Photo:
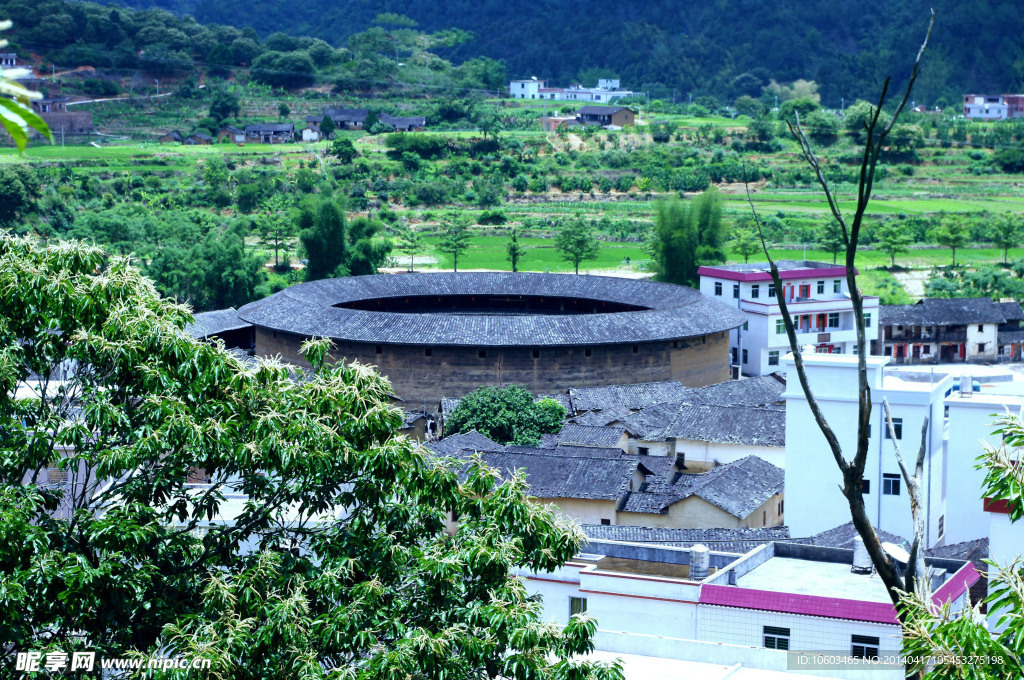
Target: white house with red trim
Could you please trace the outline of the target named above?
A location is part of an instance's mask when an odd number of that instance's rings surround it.
[[[781,260],[777,262],[783,285],[783,291],[776,291],[767,263],[703,266],[698,269],[700,290],[703,294],[736,307],[747,315],[747,324],[730,332],[732,362],[744,375],[764,375],[779,370],[782,358],[790,350],[778,298],[783,297],[797,326],[797,337],[801,345],[813,345],[819,353],[854,354],[857,343],[852,304],[847,284],[845,267],[822,262]],[[874,337],[878,316],[878,298],[865,296],[863,309],[868,340]]]
[[[598,620],[595,644],[598,650],[783,671],[794,669],[796,651],[857,658],[884,657],[897,654],[902,642],[895,611],[877,574],[853,573],[853,550],[779,542],[767,543],[743,555],[708,551],[704,545],[685,548],[591,539],[581,554],[551,574],[520,571],[530,593],[542,596],[546,618],[564,624],[573,613],[586,611]],[[933,577],[934,602],[952,602],[955,611],[969,604],[969,587],[980,578],[971,562],[926,558]],[[866,679],[903,678],[899,664],[850,665],[837,663],[825,668],[811,664],[801,670],[830,677]]]

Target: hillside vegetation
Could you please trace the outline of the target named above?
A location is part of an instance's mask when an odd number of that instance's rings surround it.
[[[536,0],[531,2],[498,0],[451,0],[429,3],[411,3],[388,0],[296,0],[286,3],[256,3],[239,0],[123,0],[132,7],[159,7],[194,16],[199,21],[251,27],[264,36],[277,31],[319,38],[343,48],[350,36],[369,28],[380,13],[404,13],[428,33],[453,27],[473,33],[473,40],[449,47],[443,54],[457,62],[480,56],[504,61],[512,77],[544,76],[564,85],[575,79],[593,81],[600,74],[621,76],[624,86],[662,98],[711,95],[728,102],[743,94],[757,96],[770,81],[813,80],[820,84],[823,103],[831,107],[875,94],[879,82],[889,73],[906,73],[920,42],[931,6],[939,15],[926,67],[914,93],[919,104],[954,104],[966,91],[1016,91],[1024,87],[1024,14],[1013,0],[909,0],[897,3],[869,0],[854,2],[785,2],[778,0],[723,0],[714,3],[667,0],[595,4],[576,0]]]

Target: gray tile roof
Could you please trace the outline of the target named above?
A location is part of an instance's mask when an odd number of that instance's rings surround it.
[[[567,445],[545,446],[542,441],[542,445],[536,447],[511,444],[504,447],[505,451],[517,453],[533,453],[542,452],[566,456],[581,457],[599,457],[614,458],[629,457],[630,455],[619,448],[611,447],[588,447]],[[631,459],[637,459],[634,455]]]
[[[294,125],[291,123],[267,123],[265,124],[252,124],[246,125],[244,131],[246,134],[255,133],[294,133]]]
[[[854,540],[858,535],[852,521],[822,532],[810,538],[794,541],[814,545],[838,548],[852,549],[854,545]],[[899,536],[876,528],[876,533],[883,542],[890,542],[901,546],[905,544],[905,540]]]
[[[780,373],[773,373],[768,375],[728,381],[699,388],[693,388],[685,401],[708,404],[759,406],[782,402],[782,395],[786,387],[785,377]]]
[[[618,407],[635,410],[651,404],[684,400],[691,390],[678,381],[664,381],[662,382],[629,384],[598,387],[588,387],[570,388],[569,393],[575,414],[587,411],[610,409]]]
[[[879,310],[880,324],[885,326],[898,325],[921,325],[932,326],[1003,323],[1007,320],[1003,310],[989,298],[964,298],[942,299],[927,298],[910,305],[880,305]]]
[[[631,110],[627,107],[615,106],[582,106],[576,112],[581,115],[610,115],[623,110]]]
[[[683,286],[611,277],[524,273],[463,273],[419,275],[376,275],[327,279],[299,284],[241,308],[238,315],[255,325],[307,337],[318,336],[357,342],[420,345],[489,347],[540,347],[638,343],[692,337],[724,331],[743,324],[743,313]],[[454,295],[558,297],[604,301],[645,306],[647,310],[612,313],[578,314],[520,314],[394,313],[338,307],[340,303],[396,297]]]
[[[502,450],[502,445],[490,439],[484,435],[474,430],[466,433],[457,433],[426,445],[428,449],[440,455],[450,456],[460,450],[477,451],[486,451]]]
[[[607,426],[617,422],[624,422],[626,417],[630,415],[631,411],[625,407],[612,407],[607,409],[596,411],[588,411],[581,414],[570,419],[570,422],[582,425],[599,426]]]
[[[503,479],[509,479],[515,470],[524,469],[530,495],[537,498],[566,498],[619,501],[628,490],[632,479],[640,464],[638,457],[571,456],[544,449],[535,449],[530,452],[482,451],[482,459],[487,465],[496,469]],[[464,452],[459,451],[456,456],[465,458]]]
[[[589,426],[574,424],[565,424],[561,431],[554,435],[556,445],[564,444],[588,447],[615,447],[624,433],[624,429],[620,427]]]
[[[400,117],[392,116],[383,112],[379,117],[380,122],[398,128],[421,127],[425,127],[426,123],[426,118],[422,116],[416,117]]]
[[[658,528],[618,525],[589,525],[585,524],[580,527],[587,539],[608,540],[686,547],[699,543],[707,545],[713,550],[719,552],[746,553],[768,542],[786,540],[791,535],[787,526],[755,528],[724,528],[702,529]]]
[[[194,338],[201,339],[221,333],[234,330],[239,330],[252,327],[251,324],[239,318],[234,307],[220,310],[200,313],[194,315],[194,322],[186,325],[185,331]]]
[[[781,407],[734,406],[695,404],[686,404],[679,407],[668,420],[659,422],[659,417],[665,414],[658,406],[642,410],[626,421],[626,428],[646,441],[664,441],[670,438],[727,444],[773,447],[785,447],[785,409]]]
[[[368,109],[329,108],[328,108],[323,108],[321,113],[320,120],[325,116],[329,116],[336,122],[347,122],[364,123],[369,113]]]
[[[1010,330],[1002,331],[1004,330],[997,331],[997,344],[1012,344],[1024,342],[1024,329],[1018,330]]]
[[[1024,309],[1016,302],[1000,302],[995,304],[998,309],[1003,315],[1006,321],[1024,321]]]
[[[674,482],[658,479],[649,482],[645,491],[631,492],[622,509],[626,512],[657,514],[666,514],[670,506],[695,495],[742,520],[773,496],[783,491],[785,471],[756,456],[748,457],[716,467],[703,474],[681,474]]]

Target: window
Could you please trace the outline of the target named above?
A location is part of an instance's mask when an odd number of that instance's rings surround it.
[[[606,526],[610,526],[611,524],[611,520],[607,518],[601,518],[600,523],[601,525]]]
[[[714,293],[717,297],[722,295],[722,283],[720,282],[715,282],[714,285]]]
[[[759,288],[760,288],[759,284],[753,284],[751,287],[751,297],[754,298],[759,298]]]
[[[784,511],[784,500],[780,500],[778,504],[777,510],[777,514],[781,517],[783,515]]]
[[[486,350],[478,350],[478,358],[486,358],[487,355]]]
[[[776,297],[776,292],[774,284],[769,284],[768,289],[768,298],[772,298]]]
[[[931,354],[931,349],[930,345],[926,344],[922,346],[922,354],[927,355]]]
[[[866,479],[862,479],[862,493],[866,495],[870,493],[870,480]]]
[[[632,352],[633,354],[637,354],[639,353],[639,349],[638,345],[632,345]]]
[[[893,431],[897,440],[902,440],[902,418],[892,417]],[[886,439],[892,439],[891,434],[887,423],[883,418],[883,425],[884,435]]]
[[[570,616],[587,612],[587,599],[585,598],[570,597]]]
[[[938,538],[942,538],[944,534],[944,515],[941,515],[938,520]]]
[[[810,283],[806,284],[801,284],[799,287],[799,297],[804,298],[810,298]]]
[[[978,352],[980,353],[984,353],[985,351],[986,343],[978,343]]]
[[[591,357],[592,355],[592,349],[590,348],[586,348],[584,351],[585,356],[587,357]]]
[[[829,328],[839,328],[839,312],[834,312],[828,314],[827,324]]]
[[[875,637],[859,635],[852,635],[851,644],[851,655],[853,658],[870,659],[877,659],[879,654],[879,638]]]
[[[825,281],[817,281],[817,286],[816,290],[818,295],[824,294],[825,290]]]
[[[984,326],[980,324],[978,326],[978,332],[984,332]]]
[[[885,473],[883,476],[883,495],[900,496],[900,491],[901,479],[899,474]]]
[[[872,324],[871,313],[865,313],[863,316],[864,320],[864,324],[865,328],[870,328]]]
[[[375,346],[375,354],[380,355],[382,354],[382,348],[380,345],[376,345],[378,346]]]
[[[748,349],[743,349],[742,352],[742,363],[747,365],[748,361]]]
[[[733,298],[739,299],[740,295],[740,285],[738,284],[733,284]]]
[[[769,649],[788,650],[790,641],[790,629],[771,626],[763,626],[763,633],[764,647]]]
[[[746,320],[743,325],[743,330],[749,330],[749,320]]]
[[[775,323],[775,330],[776,334],[783,334],[786,332],[784,320],[782,319],[777,319]]]
[[[649,447],[638,447],[636,452],[640,455],[648,455],[649,453]]]
[[[733,347],[732,349],[731,347],[731,363],[736,365],[738,357],[738,352],[737,348]]]
[[[768,366],[778,366],[780,357],[780,351],[776,350],[770,350],[768,353]]]
[[[836,293],[840,293],[841,291],[841,280],[839,279],[835,279],[833,283],[833,292]]]
[[[424,353],[425,356],[428,357],[432,356],[432,348],[425,348]]]
[[[540,358],[540,350],[536,349],[535,349],[533,350],[532,351],[532,358],[536,359]]]

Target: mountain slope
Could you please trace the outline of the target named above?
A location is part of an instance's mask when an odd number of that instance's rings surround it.
[[[699,2],[675,0],[625,0],[604,6],[579,0],[443,0],[429,4],[387,0],[189,0],[125,0],[132,7],[160,7],[192,15],[199,21],[252,27],[264,35],[276,31],[318,37],[341,46],[350,35],[368,28],[380,12],[406,14],[427,31],[455,27],[473,32],[475,40],[452,49],[444,55],[458,61],[482,55],[505,60],[511,77],[540,76],[565,84],[583,74],[594,76],[597,68],[621,76],[625,88],[646,89],[658,96],[712,94],[727,101],[741,94],[758,94],[771,77],[781,82],[804,78],[818,81],[824,104],[833,106],[875,94],[884,75],[904,76],[924,35],[929,7],[935,6],[938,17],[933,43],[916,94],[918,101],[931,104],[940,98],[954,104],[965,91],[1003,92],[1024,89],[1024,15],[1014,0],[908,0],[898,3],[877,0],[802,2],[795,0],[723,0]]]

